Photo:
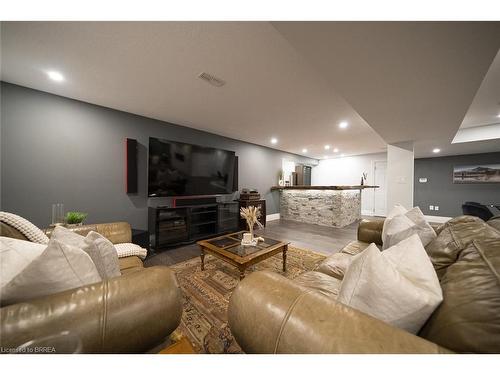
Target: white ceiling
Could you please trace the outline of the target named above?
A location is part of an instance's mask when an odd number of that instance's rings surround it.
[[[472,103],[461,125],[461,128],[468,128],[496,124],[500,123],[500,51],[499,51],[489,69],[479,89],[476,94]],[[497,36],[500,40],[500,35]]]
[[[302,155],[302,148],[308,148],[308,156],[319,158],[327,154],[332,156],[334,147],[339,148],[341,153],[356,154],[380,152],[387,145],[350,106],[302,59],[282,36],[267,22],[7,22],[2,24],[2,80],[60,95],[190,127]],[[218,89],[196,77],[202,72],[212,73],[228,83]],[[66,78],[65,82],[57,83],[47,79],[46,70],[59,70]],[[349,121],[350,127],[341,131],[337,124],[342,121]],[[270,144],[271,136],[280,140],[275,146]],[[323,149],[326,143],[332,145],[329,153]]]
[[[183,125],[246,141],[300,154],[303,148],[307,148],[311,157],[333,156],[332,151],[325,151],[322,146],[329,144],[347,155],[379,152],[385,149],[386,142],[415,141],[416,157],[433,156],[431,148],[440,147],[443,155],[495,151],[500,150],[500,140],[450,145],[500,45],[500,23],[453,23],[287,22],[274,23],[262,22],[2,22],[1,80],[96,104]],[[217,89],[196,77],[203,70],[227,81],[226,86]],[[47,70],[58,70],[67,78],[62,84],[47,80]],[[348,121],[350,125],[345,131],[338,128],[339,121]],[[274,147],[268,140],[275,136],[280,141]]]
[[[452,142],[453,143],[459,143],[468,142],[476,147],[480,147],[484,150],[487,144],[490,144],[498,150],[500,148],[498,139],[500,138],[500,51],[499,51],[485,76],[481,85],[475,96],[473,101],[466,114],[459,129]],[[484,142],[479,143],[478,140],[493,140],[488,143]]]
[[[434,147],[441,148],[441,155],[495,151],[500,151],[500,140],[467,144],[451,144],[482,81],[500,47],[500,22],[272,22],[273,26],[304,56],[356,110],[388,143],[415,141],[415,153],[416,157],[437,156],[431,152]],[[487,85],[498,88],[498,80]]]

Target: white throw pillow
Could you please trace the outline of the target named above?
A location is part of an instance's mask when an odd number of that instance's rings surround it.
[[[8,283],[46,249],[47,245],[6,237],[0,237],[0,287],[2,287]]]
[[[91,231],[84,237],[62,226],[58,226],[54,230],[51,237],[60,241],[63,243],[77,247],[88,253],[95,265],[102,279],[107,279],[120,276],[121,274],[119,266],[118,257],[116,250],[112,243],[103,236],[96,232]]]
[[[393,208],[387,215],[383,225],[382,232],[382,243],[384,243],[386,239],[386,235],[387,225],[393,217],[401,215],[404,215],[408,210],[400,204],[396,204]]]
[[[34,259],[20,272],[1,288],[1,306],[22,302],[95,283],[102,281],[96,268],[89,255],[82,250],[76,247],[64,244],[57,240],[51,239],[45,249],[39,256]]]
[[[401,215],[397,215],[385,220],[383,228],[383,250],[387,249],[392,246],[414,234],[418,234],[424,247],[429,243],[436,238],[436,234],[434,230],[426,220],[419,207],[415,207]]]
[[[83,248],[91,257],[93,259],[100,274],[103,279],[107,279],[121,276],[117,251],[112,243],[106,238],[100,234],[94,231],[90,231],[85,238],[86,247]]]
[[[408,218],[413,222],[418,225],[428,224],[427,220],[426,220],[424,215],[418,206],[415,207],[407,211],[404,215]]]
[[[339,292],[338,301],[388,323],[412,333],[417,333],[443,299],[441,287],[433,266],[424,249],[418,236],[414,235],[381,253],[373,243],[363,252],[354,257],[346,272]]]
[[[404,214],[409,210],[400,204],[396,204],[390,212],[388,213],[387,218],[389,218],[389,219],[396,216]]]

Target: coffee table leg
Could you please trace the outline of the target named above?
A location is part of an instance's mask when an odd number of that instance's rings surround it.
[[[200,251],[201,265],[201,270],[204,271],[204,261],[205,255],[203,247],[200,247]]]
[[[287,254],[288,246],[286,246],[288,245],[284,246],[283,255],[283,272],[286,272],[286,266]]]
[[[241,267],[239,268],[240,274],[240,280],[242,280],[245,276],[245,267]]]

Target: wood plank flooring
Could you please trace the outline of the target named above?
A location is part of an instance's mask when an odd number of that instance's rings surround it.
[[[318,252],[328,255],[339,251],[350,242],[356,239],[358,224],[357,222],[343,228],[335,228],[298,222],[281,220],[276,220],[268,223],[265,229],[255,232],[257,233],[272,238],[291,242],[291,246],[293,246]]]
[[[291,246],[307,249],[328,255],[339,251],[348,243],[356,239],[358,223],[357,222],[343,228],[335,228],[284,220],[276,220],[267,223],[266,229],[255,231],[256,235],[262,235],[279,240],[285,240],[291,242]],[[195,244],[184,246],[163,251],[149,257],[145,261],[145,266],[164,265],[171,265],[177,263],[199,256],[199,247]]]

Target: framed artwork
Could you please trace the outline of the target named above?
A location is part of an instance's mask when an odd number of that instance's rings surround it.
[[[500,183],[500,164],[477,164],[479,165],[459,166],[454,166],[453,171],[453,183],[460,184],[490,183]]]

